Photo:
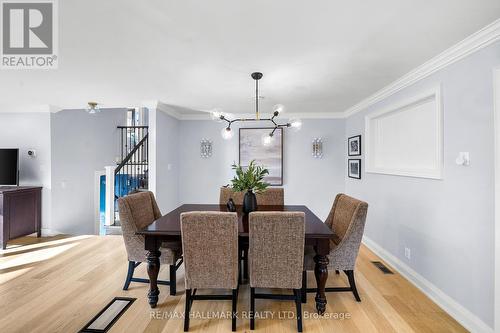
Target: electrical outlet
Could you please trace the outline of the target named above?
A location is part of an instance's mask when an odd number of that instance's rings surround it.
[[[405,247],[405,257],[409,260],[411,260],[411,249],[407,247]]]

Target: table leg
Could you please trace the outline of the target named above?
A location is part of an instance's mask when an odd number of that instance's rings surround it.
[[[314,271],[317,285],[317,291],[315,299],[316,303],[316,309],[320,315],[324,314],[326,307],[327,302],[325,293],[325,289],[326,283],[328,276],[328,268],[329,260],[326,255],[321,255],[317,254],[314,258],[315,263],[315,267]]]
[[[147,257],[147,272],[149,277],[150,283],[150,288],[148,294],[148,301],[151,307],[151,308],[155,308],[158,302],[159,290],[157,284],[157,280],[160,268],[160,260],[159,260],[161,253],[158,248],[155,250],[149,250]]]

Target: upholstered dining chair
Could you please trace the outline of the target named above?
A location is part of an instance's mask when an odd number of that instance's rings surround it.
[[[264,192],[256,194],[257,200],[258,205],[284,205],[284,188],[270,187],[272,188],[267,188]],[[242,205],[245,192],[241,192],[235,191],[230,187],[221,187],[220,192],[219,204],[226,204],[231,197],[236,205]]]
[[[330,212],[325,223],[333,230],[334,236],[330,243],[329,263],[328,270],[343,271],[347,275],[349,283],[349,287],[340,287],[326,288],[325,292],[343,292],[348,291],[352,292],[356,300],[360,303],[361,299],[356,287],[354,274],[355,264],[357,257],[365,226],[368,204],[364,202],[344,194],[340,193],[336,197]],[[306,303],[306,292],[316,292],[317,288],[307,288],[307,270],[314,270],[315,264],[314,259],[315,253],[314,249],[310,247],[306,247],[305,253],[303,278],[302,297],[302,301]]]
[[[185,271],[186,300],[185,307],[184,329],[185,333],[189,330],[189,314],[194,300],[232,300],[232,331],[236,331],[238,284],[238,218],[236,213],[214,212],[187,212],[181,214],[181,232]],[[197,289],[228,289],[232,290],[232,295],[196,295]]]
[[[132,194],[119,198],[118,202],[121,227],[128,259],[128,271],[123,290],[127,290],[131,282],[136,282],[149,283],[149,279],[135,278],[133,276],[135,268],[143,262],[146,262],[147,252],[145,249],[144,236],[135,234],[137,231],[146,227],[162,216],[152,192],[145,191]],[[181,244],[170,244],[171,247],[165,247],[166,243],[160,248],[161,254],[160,259],[160,263],[169,265],[170,275],[170,281],[158,281],[158,284],[170,285],[170,295],[176,295],[176,271],[182,263],[181,248]]]
[[[301,292],[305,235],[305,214],[301,212],[252,212],[249,216],[249,257],[250,279],[250,329],[255,330],[255,299],[265,299],[294,300],[296,305],[298,332],[302,332]],[[255,293],[256,288],[266,288],[293,289],[293,295]]]
[[[256,194],[257,200],[258,205],[277,205],[279,206],[284,205],[284,188],[271,187],[273,188],[267,188],[264,192]],[[219,204],[224,205],[227,203],[231,197],[236,205],[242,205],[245,192],[234,191],[231,187],[227,186],[228,187],[221,187],[220,191]],[[240,258],[243,262],[242,269],[243,267],[243,274],[240,276],[245,279],[248,279],[248,243],[245,242],[240,244]]]

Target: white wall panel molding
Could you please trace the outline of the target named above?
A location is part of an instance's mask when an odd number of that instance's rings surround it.
[[[369,114],[365,118],[365,171],[369,173],[376,173],[437,179],[442,179],[443,163],[443,111],[441,99],[441,90],[439,86],[399,103]]]

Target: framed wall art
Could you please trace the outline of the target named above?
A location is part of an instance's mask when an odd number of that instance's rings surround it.
[[[357,179],[361,179],[361,159],[348,159],[348,177]]]
[[[348,140],[348,156],[361,156],[361,135],[356,135],[358,136],[349,137]]]
[[[263,144],[263,138],[273,130],[273,128],[239,128],[239,164],[244,167],[249,165],[252,160],[255,160],[257,164],[269,169],[269,174],[264,180],[273,186],[283,186],[283,128],[277,128],[270,144],[266,145]]]

